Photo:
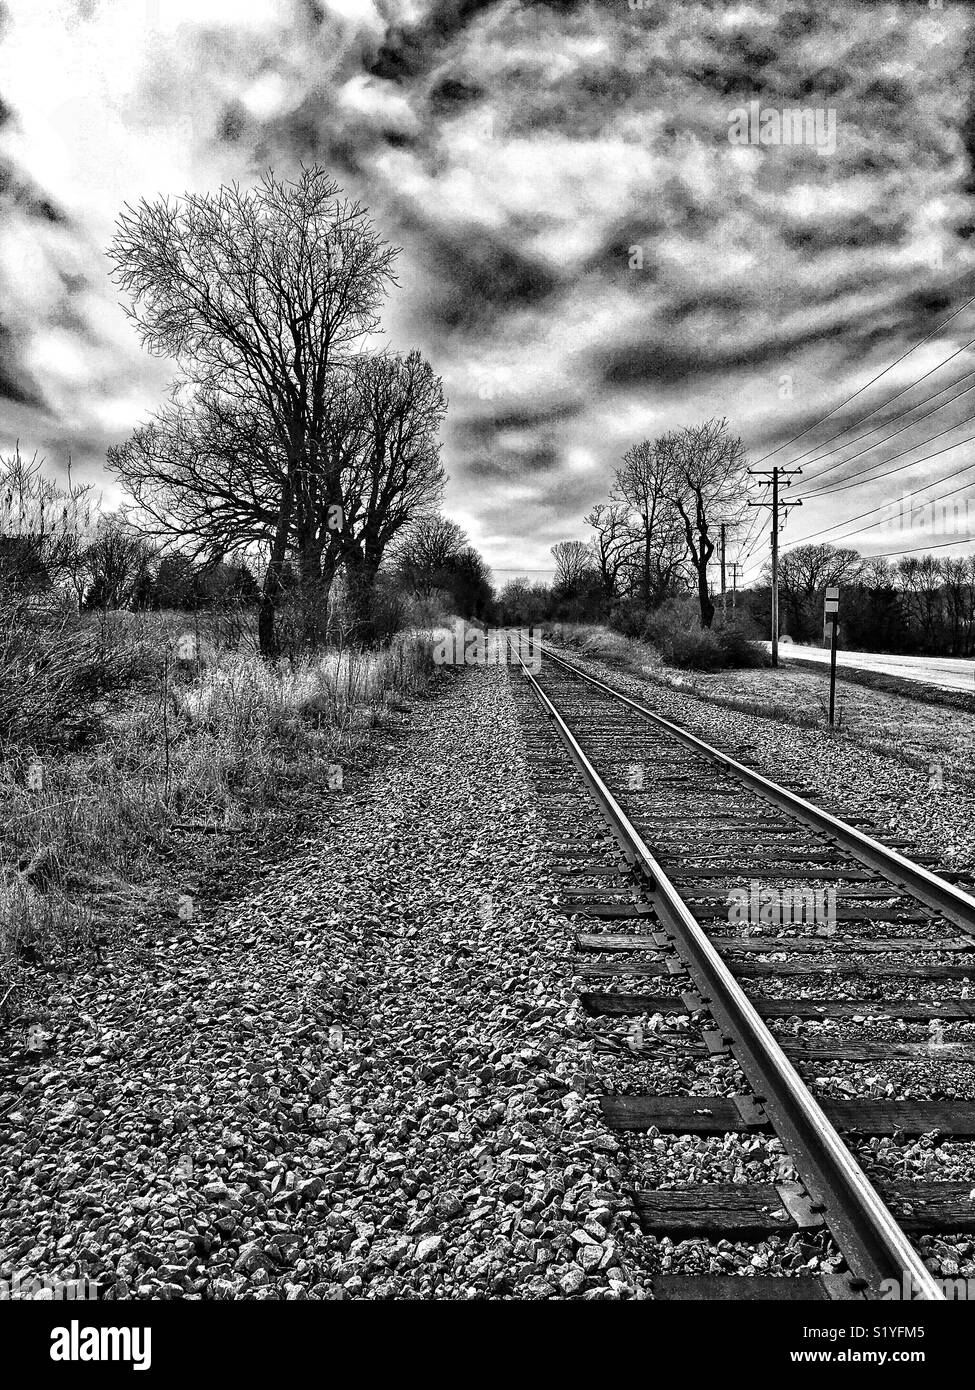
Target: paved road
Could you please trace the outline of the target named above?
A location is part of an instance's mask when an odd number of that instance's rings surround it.
[[[890,655],[874,653],[851,652],[839,650],[837,657],[838,669],[846,665],[949,689],[975,693],[975,662],[971,659]],[[829,649],[802,646],[780,642],[779,649],[780,660],[800,658],[829,664]]]

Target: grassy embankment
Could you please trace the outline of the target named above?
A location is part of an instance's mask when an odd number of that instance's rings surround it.
[[[255,653],[249,624],[182,615],[113,613],[79,620],[60,608],[7,604],[0,618],[0,1015],[16,1008],[20,989],[38,969],[67,968],[77,952],[91,952],[131,921],[179,910],[180,894],[191,891],[210,845],[283,812],[289,791],[328,788],[329,766],[356,755],[401,699],[425,694],[434,673],[430,635],[404,632],[379,652],[326,650],[267,665]]]

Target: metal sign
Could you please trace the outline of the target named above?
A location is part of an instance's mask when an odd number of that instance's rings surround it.
[[[825,594],[825,622],[829,624],[830,630],[830,684],[829,707],[829,724],[833,728],[835,719],[835,698],[839,597],[839,586],[826,587]]]

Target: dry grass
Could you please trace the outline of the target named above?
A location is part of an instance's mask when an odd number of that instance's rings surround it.
[[[104,681],[89,679],[93,639],[84,631],[71,649],[81,651],[82,679],[57,647],[58,681],[73,694],[63,701],[59,718],[37,718],[33,737],[20,721],[0,745],[0,1001],[35,967],[65,964],[77,950],[92,948],[124,917],[159,905],[160,867],[188,826],[208,829],[238,827],[272,813],[289,789],[327,784],[328,766],[361,743],[392,701],[424,693],[433,675],[432,640],[424,634],[399,634],[387,649],[374,652],[328,651],[269,666],[248,650],[227,650],[202,633],[192,662],[181,662],[175,657],[174,637],[187,630],[187,620],[124,617],[107,648],[116,667],[126,665],[129,679],[106,689]],[[83,731],[81,736],[62,738],[65,725]]]
[[[563,624],[548,628],[545,635],[550,641],[645,681],[721,707],[765,718],[773,718],[797,727],[819,727],[825,722],[826,708],[819,714],[795,707],[794,702],[777,702],[767,694],[768,672],[723,672],[720,677],[700,672],[679,672],[665,664],[654,648],[642,640],[626,637],[599,626]],[[715,688],[715,681],[734,682],[739,676],[765,688],[755,696],[724,693]]]
[[[659,676],[663,670],[663,662],[651,646],[640,640],[626,637],[604,626],[581,624],[551,624],[545,628],[545,638],[557,645],[576,650],[583,656],[617,665],[639,674],[652,673]]]

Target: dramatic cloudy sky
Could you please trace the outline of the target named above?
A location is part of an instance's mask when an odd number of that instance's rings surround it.
[[[321,162],[367,204],[383,233],[403,248],[400,282],[383,322],[394,347],[420,346],[443,376],[451,404],[444,454],[451,476],[447,510],[464,524],[499,576],[546,567],[552,542],[584,533],[582,514],[606,493],[619,454],[642,437],[711,415],[726,415],[757,461],[831,409],[975,294],[970,13],[963,4],[678,3],[497,0],[10,0],[0,51],[0,442],[39,448],[61,467],[70,449],[80,470],[98,476],[105,451],[159,404],[171,369],[143,355],[108,280],[104,250],[123,202]],[[809,501],[789,521],[789,542],[946,477],[972,456],[969,444],[885,479]],[[732,110],[757,99],[763,108],[818,107],[836,112],[835,150],[735,145],[728,138]],[[881,402],[975,336],[975,304],[823,427],[773,456],[784,463]],[[975,435],[975,391],[874,451],[830,472],[833,485],[915,443],[917,454]],[[975,364],[964,351],[889,413],[963,377]],[[894,549],[939,534],[871,529],[861,533],[863,550]],[[835,453],[808,469],[814,475],[845,456]]]

